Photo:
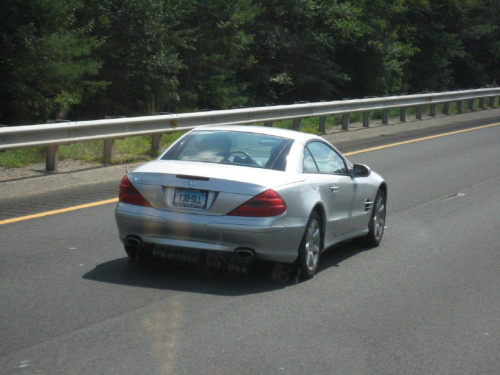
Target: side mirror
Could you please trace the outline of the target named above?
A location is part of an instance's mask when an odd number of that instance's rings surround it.
[[[361,164],[354,164],[352,170],[354,177],[367,177],[371,174],[371,170],[368,166]]]

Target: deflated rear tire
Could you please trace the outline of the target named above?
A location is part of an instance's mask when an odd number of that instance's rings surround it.
[[[321,219],[319,215],[316,211],[313,211],[310,217],[302,240],[299,249],[299,254],[296,262],[296,266],[299,273],[300,278],[305,279],[310,279],[314,276],[319,264],[319,260],[322,248],[322,232]]]

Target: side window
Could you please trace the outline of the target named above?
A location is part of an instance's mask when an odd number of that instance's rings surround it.
[[[312,142],[307,145],[305,154],[304,159],[304,172],[314,173],[319,169],[319,173],[330,174],[340,174],[347,173],[347,169],[343,159],[331,148],[327,145],[321,142]],[[306,160],[308,159],[308,155],[312,156],[314,162],[317,167],[316,171],[310,170],[306,170]]]
[[[303,171],[305,173],[318,173],[319,171],[317,166],[308,148],[306,148],[304,152],[304,156]]]

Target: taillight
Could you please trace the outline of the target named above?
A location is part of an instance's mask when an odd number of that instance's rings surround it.
[[[119,193],[119,201],[124,203],[143,206],[151,207],[151,205],[138,191],[131,183],[126,174],[121,181]]]
[[[237,208],[226,215],[233,216],[258,217],[267,217],[278,216],[286,211],[286,205],[285,203],[278,193],[273,190],[269,189],[247,201]]]

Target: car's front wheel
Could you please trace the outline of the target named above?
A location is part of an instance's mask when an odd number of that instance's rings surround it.
[[[373,247],[377,247],[380,243],[382,239],[384,233],[386,216],[386,195],[383,190],[379,190],[376,197],[371,218],[369,224],[369,233],[365,238],[366,244]]]
[[[308,221],[304,235],[299,248],[298,258],[296,264],[301,278],[306,279],[310,279],[314,276],[319,264],[319,260],[322,248],[322,232],[321,219],[319,215],[316,211],[313,211]]]

